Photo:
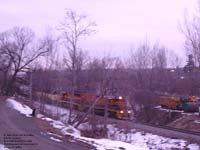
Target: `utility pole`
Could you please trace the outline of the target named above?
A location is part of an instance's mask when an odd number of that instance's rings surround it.
[[[31,115],[34,116],[35,116],[36,112],[36,108],[34,106],[32,98],[32,70],[30,67],[30,77],[29,90],[29,98],[31,102],[31,106],[33,110]]]
[[[29,83],[29,98],[31,103],[31,107],[33,107],[32,96],[32,69],[30,67],[29,74],[30,72]]]

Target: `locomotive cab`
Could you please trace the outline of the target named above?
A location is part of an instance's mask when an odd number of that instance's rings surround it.
[[[126,99],[122,96],[117,96],[119,97],[116,97],[112,99],[108,100],[110,101],[110,108],[109,112],[110,110],[112,114],[114,113],[116,118],[121,119],[130,119],[131,117],[132,112],[128,104],[129,104]]]

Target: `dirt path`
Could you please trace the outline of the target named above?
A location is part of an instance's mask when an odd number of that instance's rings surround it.
[[[12,109],[8,107],[5,100],[3,100],[0,96],[0,144],[5,144],[4,140],[10,138],[14,138],[22,140],[27,140],[33,145],[26,145],[18,146],[18,148],[14,148],[13,150],[87,150],[92,148],[92,146],[75,141],[69,142],[70,141],[59,142],[61,143],[51,140],[49,135],[42,134],[43,130],[42,132],[35,123],[34,118],[30,117],[26,117],[18,112],[18,111]]]

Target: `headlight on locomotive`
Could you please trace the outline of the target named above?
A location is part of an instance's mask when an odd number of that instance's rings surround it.
[[[133,111],[130,110],[128,110],[128,114],[129,114]]]
[[[122,110],[120,110],[119,113],[123,114],[125,112]]]
[[[121,96],[119,96],[118,99],[121,100],[124,98]]]

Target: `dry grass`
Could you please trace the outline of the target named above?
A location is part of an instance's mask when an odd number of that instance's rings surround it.
[[[85,137],[94,138],[107,138],[107,130],[106,130],[102,128],[98,129],[91,130],[93,129],[89,130],[81,130],[81,135]]]

